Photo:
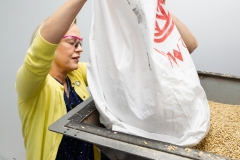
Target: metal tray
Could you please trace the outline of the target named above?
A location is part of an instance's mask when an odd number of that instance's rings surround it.
[[[77,139],[84,140],[90,142],[94,144],[106,155],[111,159],[116,160],[129,160],[133,159],[142,160],[148,159],[171,160],[187,160],[191,159],[202,160],[210,159],[227,160],[231,158],[204,152],[191,148],[187,148],[163,142],[127,134],[106,129],[99,121],[99,114],[95,107],[94,101],[91,96],[90,98],[83,102],[65,115],[53,124],[49,126],[49,130],[55,132],[74,137]],[[209,100],[217,102],[238,105],[240,104],[240,77],[223,74],[214,73],[210,72],[204,72],[198,71],[199,78],[202,85],[206,93]]]

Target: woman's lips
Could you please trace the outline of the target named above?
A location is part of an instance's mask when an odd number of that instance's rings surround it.
[[[81,57],[76,57],[72,58],[75,62],[79,62],[79,58]]]

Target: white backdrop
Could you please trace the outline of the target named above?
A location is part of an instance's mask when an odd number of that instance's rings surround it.
[[[29,45],[32,33],[37,25],[41,21],[53,13],[66,0],[43,0],[39,1],[33,0],[20,0],[14,1],[4,0],[0,0],[0,31],[1,35],[0,42],[1,51],[0,58],[0,71],[1,75],[0,82],[2,89],[0,93],[0,160],[25,160],[25,155],[20,122],[17,107],[17,97],[14,86],[16,73],[24,58]],[[240,65],[238,62],[240,46],[240,33],[238,30],[240,27],[240,20],[237,18],[240,13],[238,7],[240,4],[240,0],[223,1],[225,0],[183,0],[179,1],[173,0],[167,0],[166,5],[172,13],[185,23],[196,37],[198,41],[199,47],[191,54],[196,65],[197,70],[208,71],[236,75],[240,75]],[[81,56],[81,61],[87,61],[89,54],[88,41],[91,19],[91,6],[89,0],[78,17],[78,23],[81,29],[81,33],[84,40],[84,51]]]
[[[240,65],[238,62],[240,47],[239,43],[240,41],[240,19],[238,18],[240,14],[239,5],[240,5],[240,1],[236,0],[227,1],[221,0],[167,0],[166,4],[171,12],[177,16],[181,20],[185,23],[196,37],[198,41],[198,47],[192,55],[195,64],[198,70],[207,71],[230,74],[235,75],[240,75]]]

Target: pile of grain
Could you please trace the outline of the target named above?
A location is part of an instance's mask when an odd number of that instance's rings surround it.
[[[210,123],[210,129],[208,135],[196,146],[192,148],[194,148],[203,151],[212,153],[229,157],[233,159],[240,159],[240,105],[233,105],[218,103],[210,101],[209,102],[210,110],[211,114]]]

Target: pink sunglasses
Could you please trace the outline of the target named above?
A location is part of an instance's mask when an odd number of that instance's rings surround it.
[[[73,36],[65,35],[67,36],[63,36],[63,38],[71,39],[75,39],[80,40],[73,46],[76,48],[78,48],[78,44],[79,45],[82,47],[83,38],[77,37],[78,36]]]

